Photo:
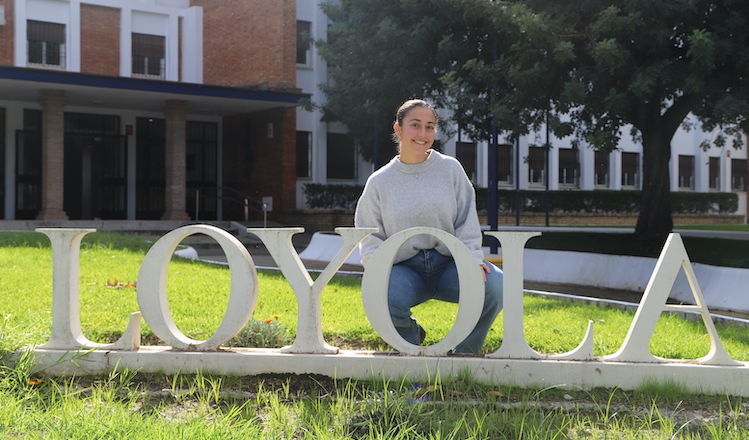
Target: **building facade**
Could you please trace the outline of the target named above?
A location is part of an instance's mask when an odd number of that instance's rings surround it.
[[[297,108],[297,209],[305,209],[304,184],[311,183],[362,184],[372,171],[372,164],[360,160],[355,146],[347,134],[346,127],[339,123],[322,122],[322,111]],[[314,44],[309,44],[310,40],[326,39],[329,20],[320,8],[321,0],[297,0],[297,86],[304,92],[310,95],[313,102],[318,104],[325,103],[326,97],[319,89],[318,85],[327,82],[327,68],[325,63],[318,55]]]
[[[551,190],[585,190],[604,189],[615,190],[641,190],[642,162],[642,145],[632,140],[625,128],[618,149],[610,153],[597,152],[583,145],[576,149],[572,148],[570,139],[547,138],[543,129],[524,137],[516,144],[500,140],[497,155],[497,179],[499,189],[545,190],[547,186]],[[672,191],[715,192],[736,192],[739,196],[739,207],[737,214],[747,217],[747,146],[737,150],[728,145],[719,148],[714,142],[706,151],[700,147],[704,140],[715,140],[717,133],[706,133],[698,129],[679,129],[672,142],[671,179]],[[297,110],[298,128],[297,137],[303,140],[297,144],[297,209],[305,208],[303,189],[305,183],[338,183],[363,184],[372,171],[372,164],[364,162],[355,157],[355,148],[345,136],[345,127],[320,122],[321,112],[309,112],[301,108]],[[314,46],[304,46],[302,36],[306,33],[317,39],[325,39],[330,22],[318,6],[324,0],[297,0],[298,32],[302,49],[297,56],[297,84],[305,92],[311,94],[315,102],[325,102],[325,97],[316,86],[326,81],[325,63],[317,56]],[[489,146],[487,142],[474,142],[457,134],[450,139],[441,139],[443,152],[455,156],[461,161],[475,185],[487,188],[489,181]],[[544,146],[548,142],[553,147],[547,151]]]
[[[78,220],[105,219],[242,220],[248,210],[253,218],[264,200],[272,220],[296,205],[296,107],[304,95],[296,86],[296,2],[291,0],[0,0],[0,219]]]

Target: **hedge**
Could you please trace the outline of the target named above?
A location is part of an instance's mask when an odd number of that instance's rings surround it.
[[[363,189],[363,185],[331,184],[308,183],[303,185],[303,189],[306,199],[306,204],[309,209],[335,209],[354,210]]]
[[[594,190],[590,191],[574,190],[548,192],[550,212],[561,213],[634,214],[639,213],[640,191]],[[672,214],[734,214],[738,208],[738,195],[734,193],[725,193],[671,192]],[[358,199],[363,189],[362,185],[332,184],[322,184],[308,183],[303,186],[307,207],[311,209],[333,209],[354,210]],[[521,212],[546,212],[546,191],[521,190],[516,192],[519,197]],[[499,212],[515,212],[516,190],[497,190],[497,204]],[[484,213],[487,209],[488,188],[477,188],[477,209]]]

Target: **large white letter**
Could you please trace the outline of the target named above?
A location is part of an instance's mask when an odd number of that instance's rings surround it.
[[[258,280],[254,263],[245,246],[229,233],[217,227],[206,225],[194,225],[178,228],[168,233],[156,242],[146,255],[142,263],[138,278],[137,296],[144,318],[156,336],[175,349],[195,351],[214,351],[224,342],[228,340],[241,330],[252,315],[257,298]],[[187,337],[178,329],[171,315],[166,290],[168,266],[175,249],[184,238],[197,233],[207,234],[218,242],[226,255],[231,273],[230,295],[227,310],[219,327],[212,337],[204,341],[198,341]]]
[[[645,291],[630,328],[621,348],[612,355],[603,358],[608,361],[629,362],[662,362],[666,361],[651,354],[649,347],[656,325],[663,310],[680,311],[698,311],[707,329],[711,344],[710,352],[698,361],[703,364],[716,365],[744,365],[730,358],[721,343],[695,275],[688,255],[679,234],[672,233],[668,237]],[[683,305],[666,305],[667,299],[679,272],[680,267],[684,269],[695,300],[695,306]]]
[[[578,347],[571,352],[555,355],[543,355],[529,347],[524,336],[523,317],[523,270],[524,246],[530,238],[541,235],[541,232],[509,232],[489,231],[484,234],[497,238],[500,242],[502,248],[504,280],[504,319],[503,342],[499,350],[486,356],[490,358],[537,359],[545,357],[553,359],[576,360],[589,360],[593,358],[593,322],[589,321],[585,337]]]
[[[291,238],[294,234],[303,232],[304,228],[249,228],[247,231],[256,235],[261,239],[291,286],[296,297],[298,305],[298,323],[296,339],[292,345],[281,349],[285,353],[338,353],[338,348],[331,346],[324,341],[322,333],[322,323],[320,297],[324,288],[360,242],[368,235],[377,231],[377,228],[336,228],[335,231],[344,238],[344,243],[341,249],[317,279],[313,282],[292,244]]]
[[[481,315],[484,302],[485,287],[481,277],[480,269],[475,259],[466,246],[454,236],[438,229],[425,227],[416,227],[395,233],[381,244],[369,260],[362,282],[362,297],[366,314],[375,331],[390,345],[402,354],[413,355],[441,356],[446,354],[466,338],[475,327]],[[442,341],[430,346],[420,346],[409,343],[397,332],[390,316],[388,304],[388,287],[391,270],[397,252],[408,239],[421,234],[431,235],[442,241],[450,251],[458,269],[460,290],[458,312],[455,324]]]
[[[537,359],[544,357],[528,346],[527,342],[524,336],[523,319],[523,253],[525,244],[531,238],[542,234],[538,232],[507,232],[489,231],[484,234],[497,238],[500,242],[502,250],[503,280],[503,294],[504,320],[503,341],[500,349],[486,356],[490,358]]]
[[[96,229],[75,229],[39,228],[35,230],[50,237],[52,252],[53,278],[52,307],[52,334],[49,340],[39,348],[50,349],[105,348],[114,349],[135,350],[139,347],[140,339],[140,313],[132,313],[128,326],[124,334],[117,342],[110,344],[101,344],[90,341],[83,335],[80,325],[80,290],[79,286],[80,256],[80,245],[84,236]]]

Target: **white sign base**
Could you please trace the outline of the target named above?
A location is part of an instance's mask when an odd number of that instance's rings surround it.
[[[541,359],[493,359],[482,357],[422,357],[359,351],[340,350],[337,354],[286,354],[277,349],[233,349],[220,352],[184,352],[172,350],[168,347],[142,347],[137,351],[90,351],[85,354],[59,350],[36,349],[37,368],[47,374],[105,374],[115,369],[166,374],[189,374],[198,372],[223,375],[296,374],[310,374],[364,380],[376,378],[397,379],[405,377],[414,381],[425,381],[438,375],[445,377],[467,372],[478,382],[497,385],[544,388],[550,386],[568,389],[619,388],[625,390],[636,389],[645,383],[677,383],[692,392],[749,397],[749,366],[745,364],[728,367],[705,366],[692,362],[640,363],[600,361],[572,361]]]

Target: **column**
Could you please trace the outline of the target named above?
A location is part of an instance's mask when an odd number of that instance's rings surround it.
[[[68,99],[63,90],[44,90],[39,100],[42,107],[42,208],[37,218],[39,220],[65,221],[69,219],[63,209],[64,185],[64,107]]]
[[[187,102],[180,100],[168,100],[162,110],[166,117],[166,167],[165,174],[166,178],[165,197],[165,212],[161,220],[170,220],[189,221],[190,219],[186,211],[186,122],[188,110]]]

